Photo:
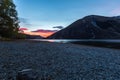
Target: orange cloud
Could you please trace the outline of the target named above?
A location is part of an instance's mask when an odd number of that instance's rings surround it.
[[[54,30],[45,30],[41,29],[34,31],[30,31],[26,28],[21,28],[18,30],[22,31],[23,34],[34,35],[45,37],[45,38],[55,33],[56,32],[58,31]]]
[[[33,32],[29,31],[31,32],[24,32],[24,34],[32,35],[36,35],[41,36],[46,38],[47,37],[55,33],[56,32]]]
[[[26,28],[19,28],[20,31],[29,30]]]

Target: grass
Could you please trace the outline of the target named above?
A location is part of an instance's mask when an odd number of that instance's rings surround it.
[[[14,39],[6,38],[2,38],[4,37],[0,38],[0,41],[12,41]]]

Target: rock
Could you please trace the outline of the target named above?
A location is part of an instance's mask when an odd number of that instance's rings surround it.
[[[17,77],[16,75],[16,80],[38,80],[38,76],[36,72],[31,69],[25,69],[23,70],[18,72]]]

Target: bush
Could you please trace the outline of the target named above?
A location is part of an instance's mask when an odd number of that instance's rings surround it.
[[[26,35],[21,33],[18,33],[16,37],[16,39],[26,39]]]

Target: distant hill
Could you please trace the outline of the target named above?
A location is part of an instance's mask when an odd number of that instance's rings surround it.
[[[107,17],[95,15],[90,15],[76,21],[70,25],[68,27],[61,30],[57,32],[51,36],[47,37],[50,39],[120,39],[120,16],[112,17]]]
[[[38,35],[31,35],[25,34],[27,40],[28,39],[42,39],[44,38]]]

